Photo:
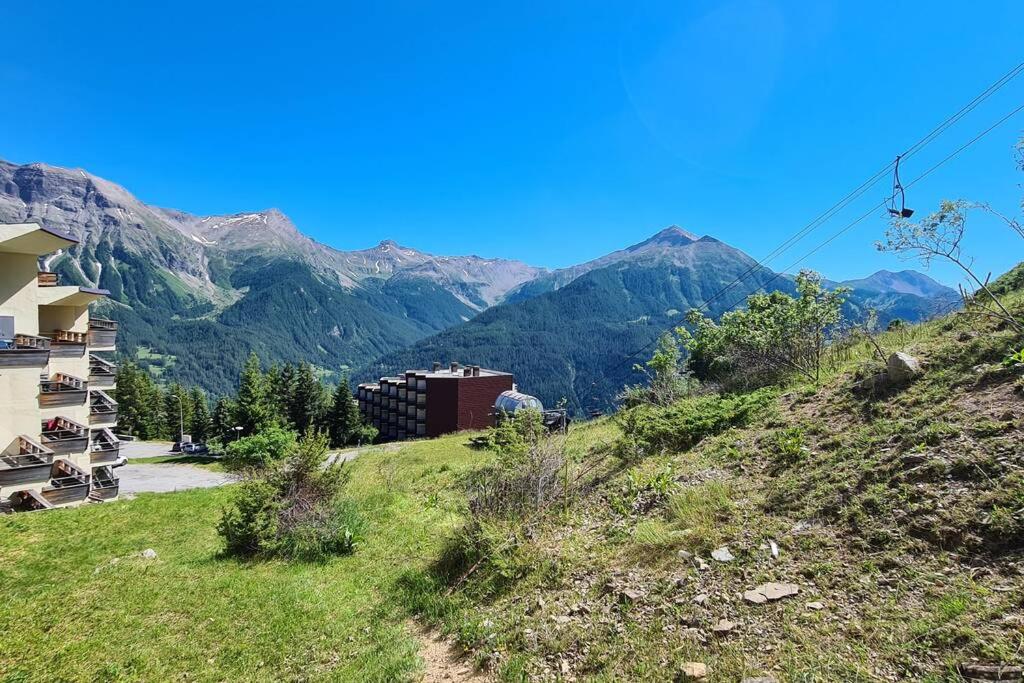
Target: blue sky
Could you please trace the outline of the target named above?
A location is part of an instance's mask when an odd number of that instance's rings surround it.
[[[509,257],[554,267],[580,262],[643,239],[669,223],[716,236],[760,258],[1024,58],[1024,2],[897,2],[535,2],[139,3],[22,2],[5,13],[5,48],[0,56],[0,158],[81,167],[124,185],[146,202],[202,213],[229,213],[278,206],[306,233],[339,249],[362,248],[387,238],[427,251]],[[986,200],[1009,212],[1019,207],[1024,175],[1015,170],[1010,148],[1024,127],[1021,114],[910,192],[907,203],[923,212],[945,196]],[[906,265],[871,248],[885,226],[880,216],[863,224],[806,262],[836,279]],[[906,165],[904,178],[912,177],[1024,101],[1023,74]],[[1024,257],[1023,245],[1005,229],[979,218],[967,246],[982,269],[1002,272]],[[885,180],[863,200],[770,265],[780,270],[885,195]],[[952,282],[953,272],[939,268],[933,274]]]

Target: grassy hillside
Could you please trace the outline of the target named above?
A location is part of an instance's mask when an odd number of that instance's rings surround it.
[[[624,461],[599,441],[590,445],[590,464],[603,460],[578,501],[558,512],[508,522],[506,543],[452,549],[422,580],[437,587],[435,598],[417,606],[476,651],[504,680],[553,679],[563,675],[589,680],[673,680],[691,661],[707,665],[715,682],[767,675],[786,681],[962,680],[956,668],[965,662],[1024,664],[1024,574],[1020,565],[1024,528],[1024,372],[1001,362],[1024,338],[987,321],[958,316],[882,336],[885,349],[910,351],[924,361],[926,374],[905,388],[874,397],[854,393],[853,384],[879,366],[867,345],[836,355],[825,387],[785,387],[752,425],[727,430],[684,452],[668,451]],[[695,401],[663,411],[661,429],[673,437],[699,423],[708,408]],[[744,595],[769,582],[794,585],[798,594],[757,605]],[[1019,292],[1009,297],[1017,312],[1024,312],[1024,299]]]
[[[0,613],[0,681],[55,680],[301,680],[407,680],[419,675],[414,621],[429,623],[458,640],[498,680],[678,680],[687,663],[705,664],[711,681],[736,681],[745,676],[771,676],[780,681],[958,681],[962,662],[1024,664],[1024,376],[1002,362],[1010,349],[1024,347],[1024,337],[985,321],[960,315],[881,336],[886,351],[906,350],[923,360],[925,373],[907,387],[876,396],[854,392],[854,384],[880,366],[867,344],[834,354],[824,386],[793,385],[734,400],[750,409],[708,420],[718,398],[692,400],[650,414],[649,430],[695,436],[693,448],[636,453],[612,418],[573,427],[565,450],[571,490],[540,513],[507,516],[481,533],[468,533],[467,487],[492,456],[468,447],[468,434],[367,453],[355,461],[352,490],[369,524],[357,553],[324,564],[242,563],[222,557],[214,526],[229,489],[145,496],[133,501],[0,519],[0,586],[6,606]],[[997,285],[1017,312],[1024,312],[1018,272]],[[787,597],[764,602],[767,583],[786,584]],[[155,561],[137,557],[145,547],[158,551]]]
[[[5,597],[0,613],[0,681],[227,680],[347,680],[392,681],[409,677],[417,669],[416,642],[406,626],[407,615],[392,589],[402,571],[427,565],[457,518],[457,478],[482,456],[464,447],[464,436],[421,444],[398,455],[383,450],[365,454],[356,462],[353,489],[367,520],[366,538],[354,555],[323,564],[246,563],[223,557],[215,526],[232,488],[144,495],[132,501],[0,518],[0,591]],[[158,553],[153,561],[138,556],[149,547]]]

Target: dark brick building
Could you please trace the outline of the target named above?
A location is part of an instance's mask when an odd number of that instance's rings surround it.
[[[409,370],[401,376],[384,377],[377,383],[360,384],[356,393],[360,410],[369,422],[378,428],[382,440],[401,440],[417,437],[432,437],[456,431],[482,429],[493,425],[495,401],[502,392],[513,389],[513,376],[509,373],[453,363],[445,369],[436,363],[432,370]]]

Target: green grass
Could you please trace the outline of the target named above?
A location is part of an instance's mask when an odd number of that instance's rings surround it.
[[[415,674],[417,645],[405,626],[409,616],[392,585],[404,571],[425,566],[435,555],[448,530],[459,520],[462,503],[455,480],[487,455],[466,448],[464,435],[411,445],[397,452],[369,452],[355,461],[351,490],[369,524],[364,539],[354,554],[322,564],[238,561],[221,556],[222,542],[214,530],[221,510],[232,494],[232,487],[140,496],[132,501],[0,518],[0,592],[4,597],[0,618],[0,681],[220,680],[402,680]],[[157,551],[158,559],[146,561],[138,554],[149,547]]]
[[[220,458],[207,455],[195,454],[173,454],[149,457],[133,458],[128,459],[128,464],[189,464],[213,471],[225,471]]]

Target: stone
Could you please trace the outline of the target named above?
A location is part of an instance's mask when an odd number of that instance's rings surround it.
[[[678,550],[677,556],[681,559],[687,561],[692,560],[694,554],[686,550]]]
[[[812,610],[819,611],[825,608],[825,604],[820,601],[813,601],[805,604],[806,608]]]
[[[970,680],[984,680],[988,681],[1019,682],[1024,674],[1024,667],[1005,664],[988,664],[973,662],[962,663],[958,668],[962,676]]]
[[[747,601],[754,604],[762,604],[768,601],[767,599],[762,593],[755,589],[746,591],[743,594],[743,598]]]
[[[887,363],[887,371],[889,379],[893,384],[899,385],[907,383],[920,375],[923,371],[919,361],[914,357],[908,354],[901,352],[896,352],[889,356]]]
[[[878,394],[884,392],[891,382],[887,372],[880,372],[858,382],[854,386],[854,391],[865,394]]]
[[[708,675],[708,668],[706,664],[698,662],[687,662],[682,665],[680,673],[683,681],[694,681],[705,680]]]
[[[571,622],[571,617],[564,615],[557,615],[551,617],[552,621],[558,624],[566,624]]]
[[[783,583],[769,583],[758,586],[758,590],[763,593],[767,600],[774,601],[797,594],[800,588],[795,584]]]
[[[157,558],[157,552],[151,548],[148,548],[140,553],[140,555],[143,559],[152,560]]]
[[[701,593],[693,597],[693,602],[699,605],[703,605],[709,598],[709,595],[705,593]]]
[[[737,624],[727,619],[722,618],[711,627],[711,629],[714,633],[721,635],[727,634],[736,628]]]
[[[619,592],[620,601],[625,602],[635,602],[641,599],[644,596],[641,592],[634,589],[625,589]]]
[[[724,563],[733,561],[735,559],[728,547],[724,546],[712,551],[711,555],[714,560]]]
[[[766,677],[749,677],[741,679],[741,683],[777,683],[777,679],[773,677],[768,676]]]
[[[773,582],[760,585],[753,589],[743,592],[743,598],[747,601],[754,604],[762,604],[768,601],[774,601],[797,594],[800,588],[794,584]]]

